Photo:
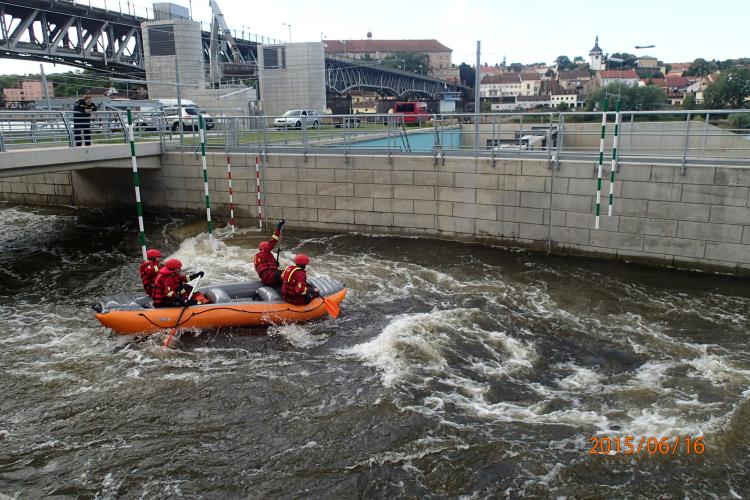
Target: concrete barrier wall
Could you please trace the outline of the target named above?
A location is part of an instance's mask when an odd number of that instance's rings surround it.
[[[562,162],[559,170],[550,170],[546,161],[467,159],[448,158],[435,166],[432,157],[363,157],[271,155],[261,169],[264,217],[274,220],[284,216],[291,227],[321,230],[417,235],[529,248],[561,254],[584,254],[686,268],[750,275],[750,168],[690,167],[683,176],[679,167],[646,164],[622,166],[615,182],[613,216],[607,217],[608,174],[603,182],[600,229],[595,229],[596,163]],[[132,177],[127,170],[94,169],[70,173],[44,174],[0,180],[0,198],[26,204],[78,204],[86,206],[128,205],[133,203]],[[201,158],[192,153],[171,153],[163,158],[163,169],[142,174],[142,197],[147,208],[201,213],[205,212]],[[243,226],[258,224],[254,154],[232,154],[235,213]],[[225,154],[208,154],[209,184],[214,219],[227,221],[229,212]]]
[[[525,247],[565,254],[589,254],[621,259],[750,275],[750,169],[719,167],[692,167],[682,176],[679,167],[656,165],[624,165],[615,182],[613,216],[607,217],[608,179],[603,182],[601,229],[594,229],[596,197],[596,164],[562,162],[559,170],[550,170],[546,161],[507,160],[503,161],[446,158],[444,164],[433,165],[433,158],[425,157],[355,157],[307,156],[271,155],[262,170],[265,216],[271,219],[283,217],[293,226],[313,229],[418,235]],[[170,154],[164,164],[164,203],[171,208],[194,211],[204,211],[200,159],[193,154]],[[233,154],[232,159],[235,212],[241,217],[256,217],[254,155]],[[225,155],[208,155],[211,196],[215,217],[228,217]]]

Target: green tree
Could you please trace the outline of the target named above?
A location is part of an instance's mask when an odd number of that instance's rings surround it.
[[[747,134],[750,129],[750,114],[744,114],[737,113],[729,115],[728,120],[733,129],[736,129],[737,133]]]
[[[465,85],[473,89],[475,85],[475,68],[466,63],[462,62],[459,66],[459,77],[461,82]]]
[[[524,65],[521,63],[514,62],[509,65],[509,70],[516,72],[520,72],[524,70]]]
[[[591,111],[598,109],[605,95],[608,97],[608,108],[611,110],[615,109],[615,104],[619,96],[621,102],[621,110],[653,110],[660,109],[666,105],[666,95],[663,89],[655,86],[632,86],[622,85],[615,82],[605,87],[601,87],[588,94],[586,98],[586,110]]]
[[[688,69],[684,72],[685,76],[707,75],[718,69],[718,65],[712,61],[707,61],[702,58],[698,58],[693,61]]]
[[[568,103],[563,101],[564,102],[560,102],[557,106],[558,111],[563,112],[568,111],[569,107],[569,105]]]
[[[750,71],[746,68],[739,68],[727,73],[723,74],[715,82],[708,86],[704,93],[704,100],[707,108],[712,109],[719,109],[727,107],[734,108],[741,108],[750,94]]]
[[[429,69],[429,58],[426,54],[420,53],[400,53],[400,54],[387,57],[381,60],[381,62],[384,66],[396,69],[400,69],[406,71],[426,74]]]
[[[697,108],[696,100],[694,94],[690,93],[688,93],[683,100],[682,104],[681,106],[683,110],[692,110]]]
[[[575,64],[570,60],[568,56],[564,55],[559,55],[555,60],[558,70],[566,70],[574,68]]]

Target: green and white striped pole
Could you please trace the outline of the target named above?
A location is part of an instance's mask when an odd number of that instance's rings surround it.
[[[599,151],[597,183],[596,203],[595,222],[595,229],[599,229],[600,225],[601,190],[602,186],[602,179],[603,163],[605,139],[605,133],[607,118],[607,112],[608,104],[606,94],[602,105],[602,120]]]
[[[203,171],[204,189],[205,202],[206,206],[207,222],[209,241],[213,242],[213,234],[212,236],[213,227],[211,218],[211,214],[208,183],[208,174],[206,160],[206,140],[205,121],[203,116],[199,114],[199,128],[201,147],[202,167]]]
[[[616,102],[615,121],[613,143],[613,148],[611,165],[609,193],[608,216],[612,216],[613,204],[613,194],[618,157],[618,149],[619,129],[621,117],[620,111],[621,103],[619,96]]]
[[[147,253],[143,218],[142,203],[140,193],[140,181],[138,171],[134,135],[134,127],[132,121],[132,114],[131,109],[127,109],[128,135],[130,146],[135,195],[137,208],[139,232],[139,240],[141,245],[143,261],[147,260]]]

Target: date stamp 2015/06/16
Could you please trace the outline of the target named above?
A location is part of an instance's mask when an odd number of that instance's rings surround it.
[[[592,445],[588,452],[589,455],[638,455],[642,454],[670,456],[683,455],[702,455],[705,451],[704,437],[676,436],[672,437],[642,436],[638,437],[632,436],[614,436],[612,437],[594,437],[588,438]]]

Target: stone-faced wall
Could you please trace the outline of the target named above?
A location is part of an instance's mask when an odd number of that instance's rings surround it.
[[[614,187],[613,217],[607,217],[608,180],[603,181],[601,229],[594,229],[596,163],[562,162],[559,170],[550,170],[546,161],[496,160],[447,158],[437,165],[428,157],[354,157],[271,155],[261,170],[265,217],[272,219],[284,217],[293,227],[328,230],[405,234],[522,246],[566,254],[585,254],[750,275],[750,169],[725,167],[691,167],[682,176],[680,167],[648,164],[622,166]],[[192,153],[168,154],[163,166],[164,204],[168,208],[200,212],[204,210],[201,160]],[[257,202],[255,186],[255,155],[232,154],[235,214],[255,225]],[[216,218],[228,217],[228,201],[225,154],[209,154],[208,159],[212,211]]]

